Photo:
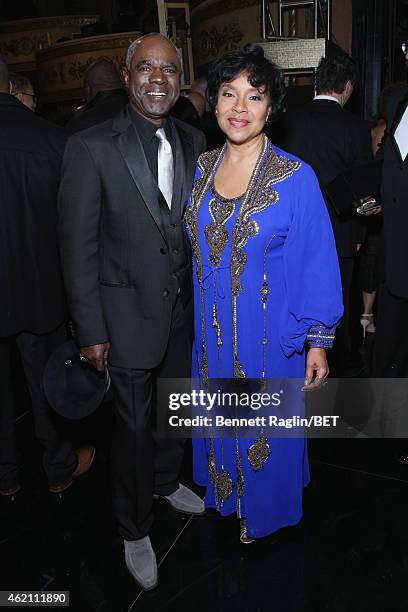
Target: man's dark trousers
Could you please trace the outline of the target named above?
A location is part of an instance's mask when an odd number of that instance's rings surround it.
[[[160,378],[171,378],[190,377],[191,371],[192,320],[193,311],[192,300],[184,308],[181,298],[177,296],[173,311],[168,345],[163,359],[159,366],[152,370],[141,370],[110,367],[110,372],[115,391],[116,403],[116,428],[114,442],[115,491],[114,502],[120,533],[124,539],[137,539],[146,536],[153,522],[152,507],[153,494],[168,495],[174,492],[178,486],[178,477],[183,456],[183,440],[157,438],[154,432],[157,417],[156,410],[162,410],[166,407],[157,407],[155,400],[157,385]]]
[[[72,450],[71,442],[64,439],[60,432],[61,424],[57,416],[53,414],[44,394],[42,380],[43,372],[48,359],[53,350],[67,339],[66,325],[64,323],[52,332],[40,335],[24,332],[12,337],[0,339],[0,369],[2,380],[0,391],[0,484],[2,489],[10,489],[19,484],[17,450],[15,432],[15,421],[16,415],[11,358],[13,342],[17,345],[29,390],[31,399],[36,437],[44,447],[43,464],[49,485],[55,486],[69,479],[76,466],[76,457]]]

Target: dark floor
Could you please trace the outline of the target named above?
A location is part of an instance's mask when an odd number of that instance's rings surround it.
[[[85,425],[85,433],[96,442],[97,454],[92,470],[76,482],[62,497],[50,495],[41,468],[41,450],[33,440],[31,413],[22,411],[18,419],[23,488],[14,502],[0,498],[0,590],[70,590],[71,611],[90,612],[155,611],[163,610],[281,612],[408,612],[408,469],[393,460],[396,443],[379,440],[311,440],[309,444],[311,460],[312,480],[304,495],[304,518],[300,524],[248,546],[240,545],[236,518],[222,519],[214,511],[196,518],[177,515],[164,502],[156,502],[156,519],[151,535],[159,564],[160,587],[150,593],[141,592],[128,574],[123,560],[123,544],[116,534],[110,499],[109,468],[109,435],[112,423],[112,405],[106,404]],[[187,451],[182,480],[188,484],[191,472],[191,457]],[[78,439],[75,427],[71,433]]]
[[[162,502],[157,502],[155,523],[151,536],[159,561],[160,587],[152,593],[141,593],[125,570],[121,540],[116,536],[110,503],[108,433],[112,406],[106,405],[94,421],[98,450],[93,469],[61,497],[49,495],[41,469],[40,449],[32,443],[31,414],[25,414],[18,422],[23,468],[23,490],[13,503],[0,499],[0,589],[71,590],[71,610],[84,612],[146,610],[233,610],[295,612],[408,611],[408,541],[407,520],[408,498],[408,469],[392,461],[392,445],[379,440],[310,440],[312,481],[304,496],[304,518],[301,524],[246,547],[238,542],[236,519],[221,519],[214,511],[197,518],[178,516]],[[189,457],[187,452],[184,481],[188,481]]]

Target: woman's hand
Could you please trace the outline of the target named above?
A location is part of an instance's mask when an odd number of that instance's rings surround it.
[[[321,348],[310,348],[307,355],[305,379],[303,390],[314,390],[320,387],[329,374],[329,371],[325,349]]]

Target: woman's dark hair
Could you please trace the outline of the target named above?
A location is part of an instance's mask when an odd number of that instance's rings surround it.
[[[214,110],[217,103],[219,89],[223,83],[228,83],[234,80],[237,76],[243,72],[248,73],[248,79],[251,85],[256,88],[264,87],[269,97],[272,110],[271,116],[275,115],[281,110],[284,97],[285,97],[285,87],[282,73],[279,67],[275,64],[271,62],[265,57],[263,49],[257,45],[246,45],[243,50],[228,53],[223,56],[212,64],[208,74],[207,97],[210,108]]]

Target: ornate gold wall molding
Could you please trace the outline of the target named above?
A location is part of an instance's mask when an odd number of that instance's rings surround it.
[[[80,28],[81,26],[89,24],[99,20],[99,15],[74,15],[50,17],[38,18],[31,19],[0,22],[0,33],[6,32],[7,33],[20,32],[24,30],[48,29],[63,26],[75,26]]]
[[[121,69],[124,64],[128,46],[139,36],[139,32],[128,32],[126,33],[114,34],[83,38],[58,44],[38,52],[37,61],[39,76],[40,93],[44,103],[48,103],[61,100],[78,99],[83,98],[83,75],[88,66],[97,59],[104,57],[112,61]]]
[[[192,9],[191,14],[193,18],[195,17],[201,19],[210,19],[238,9],[249,8],[247,7],[255,6],[260,7],[260,0],[212,0],[212,2],[206,2]]]
[[[192,29],[193,49],[195,65],[199,72],[205,67],[223,54],[243,47],[246,43],[260,40],[261,35],[260,20],[260,0],[218,0],[210,4],[205,3],[203,7],[197,6],[192,13]]]
[[[80,34],[82,26],[98,21],[99,15],[75,15],[69,16],[13,21],[0,23],[0,53],[5,60],[13,70],[23,70],[27,71],[36,69],[36,52],[52,45],[59,39],[64,37],[71,38]]]
[[[222,27],[222,30],[218,30],[215,25],[211,25],[208,29],[204,28],[200,30],[200,35],[199,56],[201,63],[206,63],[223,53],[235,50],[239,48],[244,35],[243,32],[238,29],[238,23],[231,23]]]

